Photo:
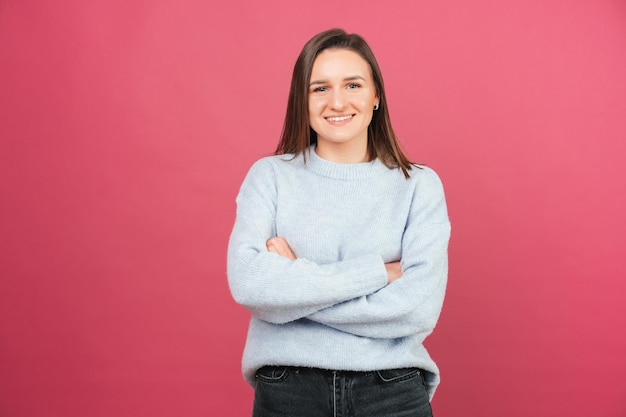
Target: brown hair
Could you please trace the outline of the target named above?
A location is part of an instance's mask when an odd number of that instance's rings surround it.
[[[408,160],[401,150],[391,125],[381,71],[372,51],[364,39],[357,34],[349,34],[341,29],[330,29],[316,35],[306,43],[296,61],[293,72],[284,124],[280,140],[274,154],[293,154],[297,155],[304,152],[311,144],[317,143],[317,134],[309,125],[308,97],[310,77],[315,59],[323,51],[329,49],[347,49],[358,53],[368,64],[372,73],[377,95],[380,101],[378,110],[374,111],[371,123],[368,127],[368,152],[371,160],[378,158],[390,169],[398,168],[402,170],[406,178],[410,177],[408,172],[415,164]]]

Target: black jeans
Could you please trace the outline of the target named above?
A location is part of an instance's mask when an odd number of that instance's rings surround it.
[[[335,371],[307,368],[299,368],[279,366],[268,367],[257,370],[253,417],[418,417],[432,417],[432,412],[421,371],[416,368],[411,368],[365,372]]]

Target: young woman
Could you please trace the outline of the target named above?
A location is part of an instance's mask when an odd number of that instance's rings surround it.
[[[422,344],[435,327],[443,302],[447,278],[447,250],[450,228],[442,185],[434,170],[411,163],[400,149],[391,126],[380,69],[368,45],[360,36],[335,29],[320,33],[306,43],[295,64],[283,131],[275,155],[257,161],[246,176],[237,198],[237,214],[228,249],[228,278],[233,298],[252,313],[243,360],[243,375],[255,389],[253,417],[357,416],[431,416],[430,400],[439,382],[439,371]]]

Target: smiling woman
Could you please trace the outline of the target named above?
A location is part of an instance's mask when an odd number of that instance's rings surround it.
[[[317,134],[317,154],[327,160],[346,163],[365,162],[369,160],[367,147],[368,127],[372,119],[374,109],[378,104],[378,98],[371,71],[366,61],[355,52],[345,49],[330,49],[320,53],[314,63],[311,74],[309,101],[309,122],[311,127]]]
[[[442,185],[434,170],[412,164],[399,149],[387,110],[382,76],[370,48],[360,36],[335,29],[318,34],[305,45],[295,65],[283,133],[275,155],[256,161],[246,177],[237,197],[237,214],[228,249],[228,278],[233,298],[253,313],[243,358],[243,375],[255,389],[253,417],[346,415],[365,416],[432,416],[430,401],[439,382],[439,370],[422,344],[432,331],[441,311],[447,280],[447,251],[450,228]]]

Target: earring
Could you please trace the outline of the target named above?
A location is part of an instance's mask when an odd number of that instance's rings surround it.
[[[377,103],[376,105],[375,103],[374,110],[375,111],[379,109],[379,103]]]

